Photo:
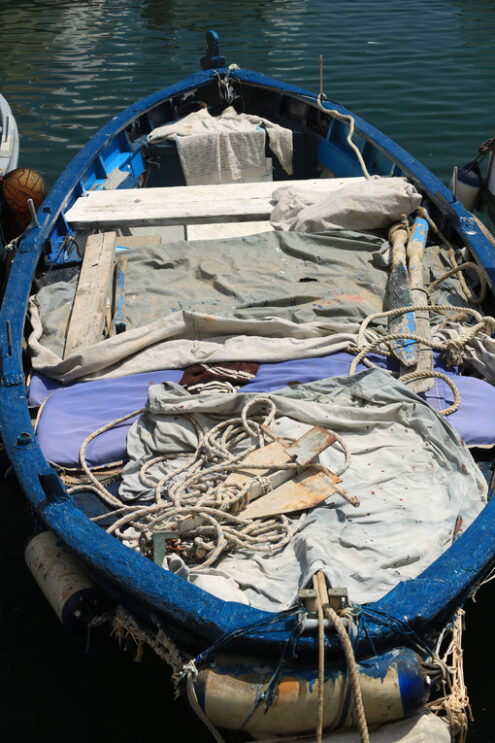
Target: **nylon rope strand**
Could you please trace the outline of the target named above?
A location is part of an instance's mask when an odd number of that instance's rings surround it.
[[[437,715],[444,714],[447,719],[451,733],[461,743],[465,743],[468,729],[468,714],[470,722],[474,722],[464,678],[462,639],[465,611],[459,608],[456,612],[452,622],[442,632],[439,636],[434,654],[434,661],[441,670],[443,695],[425,706]],[[451,635],[442,655],[439,655],[447,635]]]
[[[316,99],[316,103],[319,110],[328,115],[330,115],[348,124],[348,133],[346,139],[349,146],[355,153],[365,178],[368,179],[371,177],[360,151],[356,144],[352,141],[355,125],[355,121],[353,116],[349,114],[343,114],[335,109],[326,108],[321,102],[323,99],[327,101],[327,97],[323,91],[323,59],[321,54],[319,58],[320,80],[320,91]]]

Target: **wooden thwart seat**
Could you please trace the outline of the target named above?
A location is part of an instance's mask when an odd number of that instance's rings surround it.
[[[157,225],[179,225],[269,220],[273,206],[272,193],[282,186],[296,186],[304,189],[321,190],[322,194],[333,193],[345,183],[360,181],[364,178],[343,179],[316,179],[301,181],[265,181],[259,182],[177,187],[93,191],[78,199],[65,216],[70,226],[75,229],[98,228],[104,230],[134,226]]]

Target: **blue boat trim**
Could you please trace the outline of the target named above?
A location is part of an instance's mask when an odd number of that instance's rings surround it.
[[[93,577],[117,599],[143,617],[155,614],[167,629],[186,627],[195,648],[206,647],[223,635],[235,631],[241,633],[228,648],[277,657],[294,628],[294,618],[284,618],[276,625],[271,624],[276,615],[236,603],[223,601],[155,565],[104,532],[75,507],[58,477],[45,460],[35,438],[28,412],[21,356],[23,327],[27,301],[37,262],[53,229],[68,230],[62,213],[81,192],[81,182],[91,162],[104,153],[108,140],[123,131],[133,120],[169,98],[208,84],[216,77],[216,70],[207,70],[145,98],[115,117],[97,133],[64,171],[38,213],[40,227],[31,227],[22,240],[12,265],[0,313],[0,348],[1,358],[0,421],[2,438],[23,490],[42,519],[77,555]],[[407,643],[414,645],[414,636],[422,636],[444,624],[492,564],[495,547],[495,503],[493,499],[468,530],[434,563],[415,580],[402,582],[379,601],[363,606],[363,617],[356,643],[357,659]],[[368,138],[395,163],[396,172],[402,172],[421,185],[429,197],[445,214],[449,213],[486,270],[490,279],[495,281],[495,252],[470,215],[458,201],[452,203],[452,194],[434,175],[387,137],[356,116],[356,136]],[[306,90],[281,83],[254,72],[238,70],[230,74],[240,81],[298,96],[303,100],[314,100],[314,95]],[[298,656],[315,658],[317,643],[316,637],[303,635],[297,644]],[[327,655],[340,655],[340,646],[336,635],[327,633]],[[348,113],[345,107],[325,101],[326,106]],[[254,624],[259,626],[244,634],[241,629]],[[258,625],[270,621],[268,630]]]

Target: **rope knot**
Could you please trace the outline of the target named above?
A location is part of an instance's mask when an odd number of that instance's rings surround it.
[[[462,365],[464,358],[464,344],[457,339],[447,339],[444,343],[441,354],[449,368]]]
[[[260,486],[263,495],[264,495],[273,490],[272,482],[268,477],[261,475],[257,475],[252,479]]]
[[[184,664],[182,668],[174,675],[174,679],[178,685],[184,678],[191,677],[194,682],[198,676],[198,670],[193,658],[191,660]]]

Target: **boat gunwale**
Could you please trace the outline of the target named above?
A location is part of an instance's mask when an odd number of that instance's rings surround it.
[[[172,573],[164,573],[162,568],[129,549],[92,522],[73,503],[55,472],[46,461],[36,441],[28,411],[21,353],[26,307],[35,269],[48,236],[88,167],[89,157],[94,160],[109,141],[140,116],[173,96],[188,92],[207,84],[217,77],[215,70],[199,73],[136,102],[106,124],[89,141],[62,173],[38,213],[41,227],[31,227],[19,242],[0,311],[1,387],[0,388],[0,429],[8,454],[28,499],[49,528],[76,554],[98,583],[98,576],[117,600],[120,596],[124,605],[128,596],[143,615],[155,612],[167,625],[179,627],[186,624],[197,644],[214,642],[221,635],[264,620],[271,621],[276,614],[233,602],[226,602],[190,584]],[[364,605],[370,617],[365,630],[359,628],[357,658],[389,649],[404,642],[404,626],[420,634],[443,624],[489,568],[495,552],[495,502],[491,501],[461,537],[416,579],[400,583],[377,602]],[[495,266],[495,252],[477,226],[472,216],[457,202],[449,203],[450,191],[429,171],[395,143],[372,126],[355,116],[356,132],[387,154],[391,160],[415,180],[444,213],[449,210],[457,229],[471,245],[480,243]],[[277,655],[293,629],[293,620],[283,619],[277,629],[253,631],[237,643],[247,650]],[[236,69],[231,75],[248,84],[275,89],[313,103],[316,96],[308,91],[276,81],[254,72]],[[298,651],[312,655],[316,652],[316,637],[302,636],[298,643]],[[341,652],[338,639],[328,632],[327,641],[330,651]],[[325,102],[343,113],[350,113],[342,105]],[[471,242],[464,234],[467,224],[474,232]],[[432,598],[428,588],[436,587]],[[22,315],[18,305],[24,303]]]

